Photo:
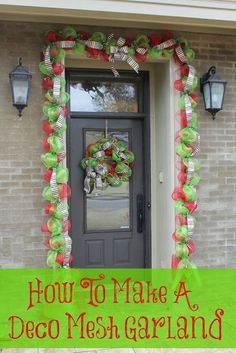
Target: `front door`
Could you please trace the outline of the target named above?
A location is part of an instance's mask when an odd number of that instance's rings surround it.
[[[148,266],[150,261],[149,230],[149,209],[150,205],[149,188],[149,164],[147,158],[149,146],[145,136],[148,125],[148,117],[144,107],[146,99],[144,89],[147,84],[147,75],[136,76],[122,71],[120,79],[114,79],[110,72],[98,71],[86,73],[85,71],[69,70],[68,75],[69,89],[71,97],[68,136],[68,165],[70,171],[72,194],[70,208],[72,225],[71,234],[73,245],[73,267],[90,268],[98,267],[115,268],[126,268],[130,267],[141,268]],[[123,182],[121,186],[108,186],[104,191],[96,187],[87,194],[84,190],[84,183],[85,173],[79,166],[81,159],[85,157],[86,150],[88,146],[95,143],[105,136],[120,140],[134,153],[135,157],[132,174],[128,181]]]

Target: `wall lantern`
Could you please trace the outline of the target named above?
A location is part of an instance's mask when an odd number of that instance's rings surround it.
[[[22,111],[28,104],[28,97],[30,84],[32,77],[31,73],[26,70],[27,69],[22,66],[22,60],[23,59],[19,58],[18,63],[18,65],[10,72],[9,77],[11,89],[12,96],[13,106],[15,106],[18,111],[18,116],[21,117],[22,115]]]
[[[211,66],[208,72],[203,75],[200,81],[200,88],[203,95],[204,100],[205,108],[212,116],[213,120],[215,119],[216,115],[217,112],[223,109],[223,104],[224,100],[225,90],[227,82],[221,79],[219,75],[217,75],[215,66]]]

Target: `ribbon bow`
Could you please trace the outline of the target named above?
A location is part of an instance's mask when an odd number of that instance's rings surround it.
[[[110,52],[109,61],[113,64],[115,61],[116,60],[126,61],[137,74],[139,69],[139,64],[129,55],[128,54],[128,46],[124,45],[126,40],[124,38],[120,37],[119,38],[117,41],[116,46],[111,46],[110,48]],[[112,71],[115,77],[119,77],[119,73],[118,72],[112,64],[111,68]],[[113,36],[113,34],[109,36],[109,38],[110,40]]]
[[[104,187],[104,183],[102,180],[102,176],[104,176],[107,172],[107,167],[102,164],[98,164],[95,168],[87,167],[86,170],[86,176],[84,180],[84,191],[89,194],[93,191],[95,185],[96,190],[97,189],[102,189],[103,185]]]

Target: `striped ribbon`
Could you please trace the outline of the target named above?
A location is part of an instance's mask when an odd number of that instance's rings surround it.
[[[65,232],[64,234],[65,244],[65,253],[63,266],[66,268],[69,268],[70,266],[69,262],[72,248],[72,241],[68,233],[69,232]]]
[[[179,44],[175,49],[175,51],[179,59],[182,63],[187,63],[187,59],[183,51],[181,46]]]
[[[93,157],[97,158],[101,158],[101,157],[105,156],[105,152],[102,150],[100,151],[99,151],[93,154]]]
[[[119,173],[123,174],[127,174],[130,170],[129,166],[125,165],[123,169],[124,170],[119,171]]]
[[[197,140],[195,148],[193,154],[192,152],[192,156],[193,156],[199,153],[200,151],[200,135],[201,134],[197,133]]]
[[[194,218],[190,215],[187,216],[187,220],[188,232],[189,236],[192,236],[194,232]]]
[[[61,80],[61,76],[56,76],[53,81],[53,98],[57,101],[59,101],[60,97]]]
[[[118,177],[117,176],[113,182],[113,185],[119,185],[120,183],[120,181]]]
[[[93,168],[89,167],[87,167],[86,170],[86,175],[91,178],[95,179],[96,177],[96,173]]]
[[[114,34],[112,33],[108,35],[107,40],[110,41],[114,36]]]
[[[189,215],[187,217],[188,233],[191,237],[192,236],[194,231],[194,220],[193,216]]]
[[[59,153],[58,156],[59,163],[61,163],[64,159],[66,155],[65,151],[63,151]]]
[[[143,55],[147,53],[148,49],[144,48],[137,48],[136,51],[138,53],[141,55]]]
[[[86,169],[86,176],[84,180],[84,191],[87,193],[91,193],[93,189],[94,180],[95,180],[97,174],[96,173],[94,170],[94,168],[88,167]]]
[[[193,176],[195,171],[194,162],[190,157],[188,161],[188,166],[187,179],[188,183],[192,178]]]
[[[112,142],[111,141],[107,141],[107,142],[103,144],[102,149],[105,150],[111,148],[112,144]]]
[[[84,44],[88,47],[92,49],[102,50],[103,49],[103,45],[101,43],[94,41],[90,40],[86,40],[85,42],[84,40]]]
[[[97,166],[95,168],[96,173],[97,173],[102,176],[106,174],[108,171],[107,167],[105,165],[101,164],[97,164]]]
[[[59,193],[58,186],[56,180],[56,170],[54,167],[53,170],[50,181],[50,185],[52,192],[54,198],[57,199],[59,198]]]
[[[91,193],[91,178],[87,176],[86,176],[84,180],[84,190],[87,194]]]
[[[60,202],[57,207],[58,207],[59,211],[60,210],[63,215],[63,218],[65,222],[68,218],[68,214],[69,215],[68,209],[65,204],[64,202]]]
[[[191,122],[192,116],[192,107],[190,99],[188,94],[185,94],[185,109],[188,123]]]
[[[67,49],[75,47],[76,43],[76,41],[74,40],[66,40],[64,41],[57,41],[55,42],[56,46],[63,49],[63,48]]]
[[[62,128],[63,125],[65,120],[64,116],[64,112],[62,108],[60,108],[60,114],[55,125],[55,130],[57,130],[61,128]]]
[[[139,65],[132,57],[128,55],[128,46],[124,46],[126,40],[124,38],[120,37],[119,37],[117,41],[116,46],[111,46],[110,48],[110,52],[109,61],[113,64],[115,60],[119,60],[127,62],[130,67],[137,73],[138,73],[139,69]],[[111,69],[115,77],[119,77],[119,73],[114,66],[115,65],[111,65]],[[109,36],[110,40],[113,36],[113,33]],[[144,48],[139,48],[142,49]]]
[[[127,155],[126,154],[122,152],[118,152],[119,157],[123,159],[126,159],[127,157]]]
[[[126,61],[137,74],[139,71],[139,64],[130,56],[129,55]]]
[[[50,56],[50,46],[48,46],[45,51],[44,56],[44,60],[45,66],[47,69],[48,70],[51,72],[52,72],[52,66]]]
[[[188,64],[189,72],[186,83],[185,90],[187,90],[193,86],[193,81],[195,73],[195,70],[193,66],[189,65]]]
[[[153,49],[159,49],[161,50],[166,49],[170,47],[171,47],[176,44],[176,41],[174,39],[170,39],[160,44],[154,46]]]
[[[103,185],[102,179],[100,175],[97,175],[95,181],[95,185],[97,189],[101,189]]]

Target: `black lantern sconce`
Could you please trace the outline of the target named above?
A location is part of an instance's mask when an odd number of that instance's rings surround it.
[[[28,99],[30,84],[33,75],[22,66],[22,59],[20,58],[19,57],[18,64],[15,68],[15,69],[10,72],[9,77],[11,89],[12,96],[13,106],[15,106],[18,111],[18,116],[21,117],[22,115],[22,111],[28,104]]]
[[[206,110],[212,115],[213,120],[215,119],[216,115],[217,112],[223,109],[223,105],[226,86],[227,82],[221,79],[220,77],[216,72],[216,68],[217,67],[213,66],[208,70],[208,72],[203,75],[200,81],[200,89],[203,94],[205,109]]]

